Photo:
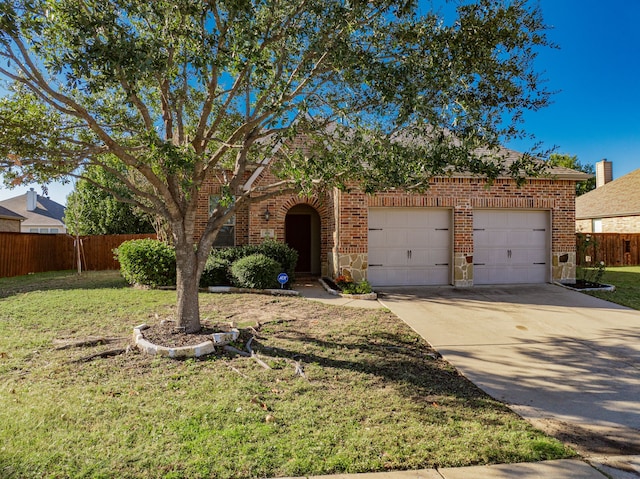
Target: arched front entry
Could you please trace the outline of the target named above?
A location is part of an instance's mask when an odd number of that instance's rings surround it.
[[[307,204],[298,204],[289,209],[285,218],[285,242],[298,252],[298,262],[296,268],[296,273],[304,273],[316,275],[320,275],[321,271],[321,226],[320,217],[317,211],[311,206]]]

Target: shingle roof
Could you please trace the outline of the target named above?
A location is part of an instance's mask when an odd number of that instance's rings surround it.
[[[48,198],[38,195],[36,207],[35,211],[27,211],[27,193],[6,200],[0,201],[0,206],[14,213],[26,218],[21,225],[26,226],[35,225],[42,226],[64,226],[63,220],[65,208],[64,206]]]
[[[592,177],[593,175],[561,166],[547,166],[543,173],[543,177],[549,177],[555,179],[560,179],[580,181],[586,180]],[[480,149],[476,152],[481,155],[496,156],[504,160],[504,166],[508,168],[511,164],[523,157],[523,153],[504,147],[500,147],[499,151],[490,151],[486,149]],[[532,160],[539,163],[544,163],[543,160],[537,159]],[[454,175],[459,177],[459,174]]]
[[[583,219],[609,217],[624,216],[631,216],[640,215],[640,168],[630,173],[576,198],[576,219]]]
[[[26,218],[2,206],[0,206],[0,219],[19,220],[25,220]]]

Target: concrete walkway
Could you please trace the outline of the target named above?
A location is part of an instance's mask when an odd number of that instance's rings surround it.
[[[371,308],[383,305],[400,317],[473,382],[494,397],[501,400],[535,425],[575,446],[589,461],[567,460],[532,463],[349,475],[321,476],[325,478],[354,479],[570,478],[601,479],[605,477],[616,479],[640,479],[640,313],[553,285],[537,285],[510,287],[480,287],[457,289],[448,287],[385,289],[377,306],[375,301],[351,300],[332,296],[312,282],[298,288],[303,296],[330,304]]]

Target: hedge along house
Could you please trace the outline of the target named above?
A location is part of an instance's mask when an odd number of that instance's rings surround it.
[[[452,285],[461,287],[485,284],[541,283],[553,281],[575,282],[575,182],[586,179],[590,175],[560,167],[548,168],[545,176],[527,179],[520,187],[513,178],[500,178],[489,184],[485,178],[461,174],[431,178],[428,190],[420,194],[401,191],[390,191],[369,195],[355,188],[347,192],[335,189],[317,196],[305,198],[295,194],[280,195],[254,204],[238,212],[219,235],[218,246],[255,244],[271,238],[288,243],[299,252],[297,273],[336,277],[341,274],[349,274],[357,281],[367,279],[373,286]],[[270,171],[268,159],[247,175],[243,190],[277,181]],[[205,196],[215,205],[221,187],[212,179],[205,187]],[[199,212],[203,229],[210,206],[202,202]],[[503,149],[507,164],[518,158],[520,153]]]

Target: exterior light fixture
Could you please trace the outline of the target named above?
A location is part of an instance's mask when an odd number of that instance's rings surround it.
[[[264,213],[264,220],[268,222],[270,218],[271,214],[267,205],[267,207]]]

